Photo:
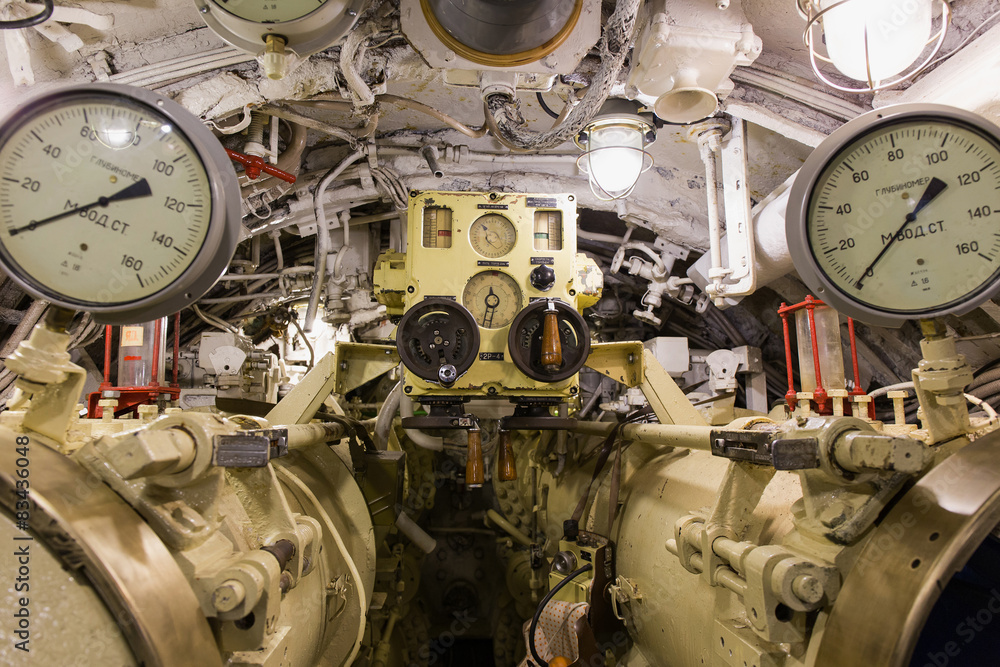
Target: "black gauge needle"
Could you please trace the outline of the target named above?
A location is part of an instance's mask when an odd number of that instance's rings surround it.
[[[916,220],[917,214],[946,189],[947,184],[934,176],[928,185],[913,211],[907,214],[903,223],[861,275],[855,284],[857,289],[862,289],[865,278],[869,276],[875,266],[902,233],[908,225]]]
[[[151,190],[147,180],[143,178],[112,195],[105,197],[100,197],[97,201],[62,212],[39,221],[33,221],[24,226],[9,230],[9,234],[13,236],[25,231],[31,231],[41,226],[91,209],[98,206],[107,207],[111,202],[128,200],[151,195]]]
[[[498,296],[494,294],[492,286],[491,288],[490,286],[488,294],[485,298],[486,309],[484,313],[483,326],[489,326],[492,322],[493,317],[496,308],[499,304],[500,300]]]

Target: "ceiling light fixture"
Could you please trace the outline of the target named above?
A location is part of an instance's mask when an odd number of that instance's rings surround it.
[[[914,77],[930,64],[941,48],[950,22],[950,4],[945,0],[937,0],[941,6],[941,28],[931,36],[934,0],[796,0],[797,9],[807,21],[803,36],[814,72],[819,79],[831,87],[844,92],[863,93],[888,89]],[[819,61],[830,63],[846,76],[868,84],[864,87],[851,88],[835,83],[821,71]],[[816,42],[824,43],[827,56],[817,53]],[[930,53],[913,67],[929,45]]]
[[[577,160],[578,167],[589,176],[591,190],[597,198],[606,201],[622,198],[631,193],[641,175],[653,165],[652,157],[644,148],[655,140],[655,132],[652,123],[638,113],[640,106],[637,102],[621,99],[609,99],[602,106],[600,110],[576,137],[575,142],[584,152]]]

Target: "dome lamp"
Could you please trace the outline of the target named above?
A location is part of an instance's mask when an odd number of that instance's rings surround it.
[[[934,0],[796,0],[798,11],[807,21],[803,34],[803,40],[808,49],[813,71],[820,80],[834,89],[851,93],[865,93],[888,89],[914,77],[930,64],[941,49],[950,19],[950,4],[945,0],[937,0],[941,5],[941,28],[931,36]],[[868,83],[863,87],[851,88],[835,83],[821,72],[818,61],[831,63],[847,77]],[[818,38],[825,45],[827,56],[822,55],[815,50]],[[930,44],[930,54],[914,65]],[[821,36],[817,38],[814,32],[821,29]]]
[[[591,190],[597,198],[606,201],[622,198],[631,193],[641,174],[649,169],[653,163],[652,157],[644,148],[655,140],[655,133],[652,123],[638,113],[640,106],[637,102],[621,99],[609,99],[602,106],[600,110],[575,138],[575,143],[584,151],[577,161],[578,167],[589,176]]]

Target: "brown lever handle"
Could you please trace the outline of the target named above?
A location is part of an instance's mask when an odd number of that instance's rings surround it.
[[[477,488],[483,486],[484,482],[484,464],[482,448],[482,439],[481,432],[478,428],[468,430],[468,442],[466,476],[466,488]]]
[[[558,329],[558,314],[554,303],[550,301],[544,313],[541,354],[540,358],[543,369],[549,372],[557,372],[562,365],[563,359],[561,342]]]
[[[517,473],[510,432],[506,430],[499,431],[498,456],[498,480],[504,482],[517,480]]]

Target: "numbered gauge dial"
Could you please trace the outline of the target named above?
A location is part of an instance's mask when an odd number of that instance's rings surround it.
[[[491,258],[497,258],[507,255],[515,246],[517,235],[515,226],[511,221],[499,214],[488,214],[479,218],[471,225],[469,233],[470,243],[474,250],[484,257]]]
[[[175,311],[201,296],[214,282],[231,259],[240,218],[235,175],[219,144],[197,119],[177,105],[154,94],[129,87],[98,84],[49,93],[23,106],[0,126],[0,264],[32,294],[70,308],[93,311],[100,321],[125,323],[152,319]]]
[[[522,300],[521,290],[514,278],[507,274],[497,271],[484,271],[473,276],[467,283],[463,293],[462,301],[480,327],[487,329],[498,329],[508,326],[521,308]]]
[[[214,4],[230,14],[246,20],[261,23],[278,23],[290,21],[301,18],[319,9],[327,0],[213,0]]]
[[[838,130],[817,149],[802,168],[791,191],[786,224],[790,250],[801,275],[818,296],[848,315],[873,324],[896,326],[907,320],[968,311],[997,291],[1000,265],[1000,130],[975,114],[936,105],[905,105],[869,113]]]
[[[410,307],[397,325],[396,340],[401,360],[408,371],[425,380],[446,386],[450,386],[469,369],[476,359],[480,343],[480,332],[469,311],[461,305],[450,299],[442,297],[430,297]]]

